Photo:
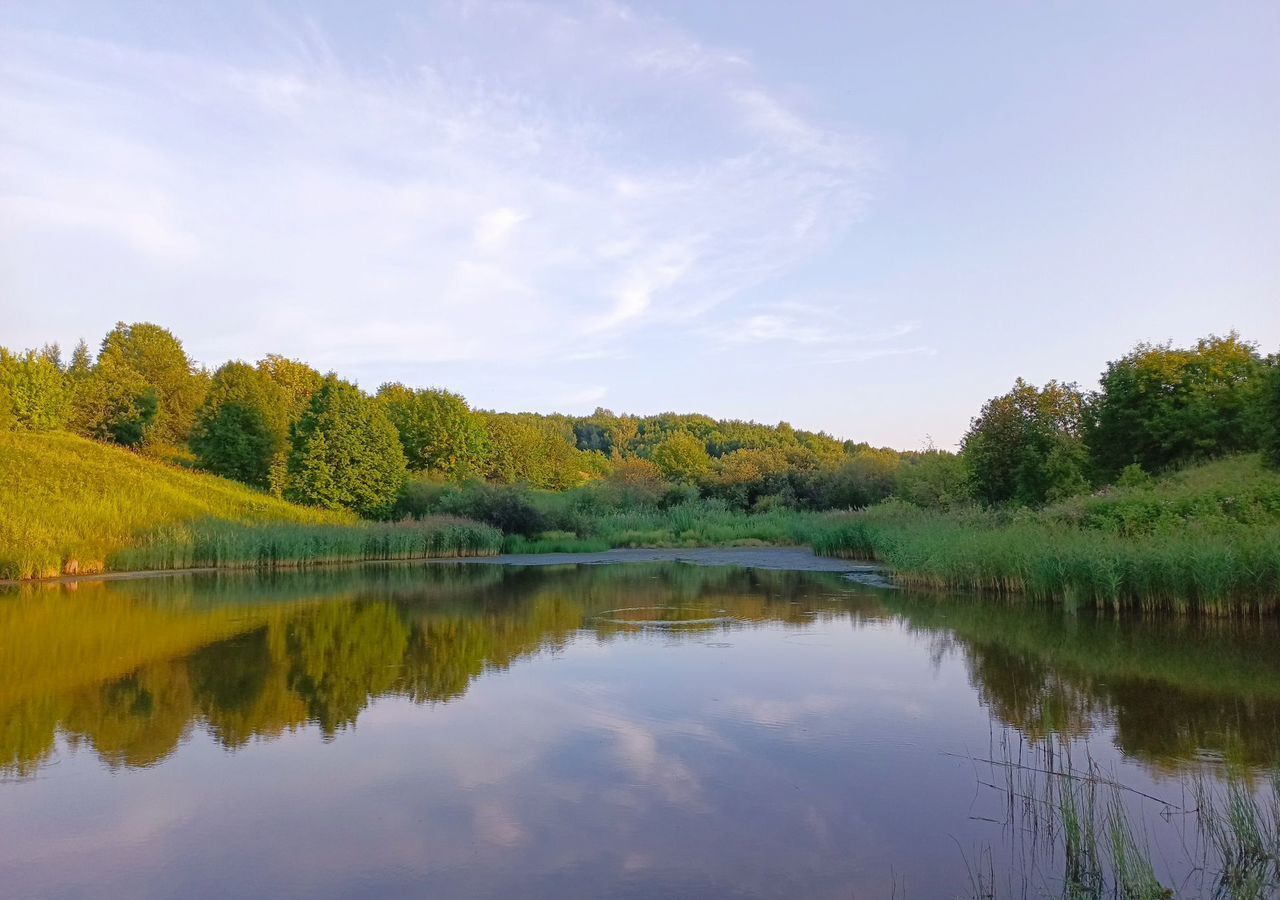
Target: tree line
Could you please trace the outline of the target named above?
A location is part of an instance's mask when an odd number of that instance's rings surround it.
[[[1142,343],[1119,359],[1108,363],[1096,390],[1085,392],[1076,384],[1051,381],[1039,388],[1018,378],[1009,392],[989,400],[972,422],[960,447],[973,497],[986,505],[1011,504],[1037,506],[1113,482],[1134,483],[1184,464],[1238,453],[1262,451],[1272,465],[1280,466],[1280,355],[1262,356],[1255,345],[1232,333],[1224,337],[1210,335],[1190,347]]]
[[[1186,461],[1261,449],[1280,465],[1280,364],[1234,334],[1203,339],[1190,348],[1143,344],[1108,366],[1096,391],[1052,381],[1040,388],[1018,379],[1010,391],[987,402],[972,422],[957,454],[938,450],[896,451],[793,428],[691,414],[625,415],[602,409],[581,417],[475,410],[456,392],[388,383],[370,395],[351,382],[277,354],[252,363],[230,361],[211,371],[194,363],[172,332],[151,323],[116,324],[94,354],[82,340],[66,361],[57,345],[15,353],[0,348],[0,431],[66,429],[228,477],[303,504],[350,509],[373,519],[414,512],[413,498],[437,483],[477,482],[561,491],[597,485],[623,504],[671,504],[704,497],[747,511],[783,506],[814,509],[861,507],[895,496],[917,505],[941,508],[963,503],[1040,505],[1120,478],[1137,479]]]

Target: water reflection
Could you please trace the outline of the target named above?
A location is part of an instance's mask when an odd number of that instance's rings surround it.
[[[818,619],[848,619],[855,628],[889,624],[925,638],[934,657],[960,656],[978,698],[995,718],[1033,740],[1052,735],[1080,738],[1108,728],[1122,753],[1167,768],[1209,757],[1252,768],[1273,765],[1280,749],[1280,660],[1274,624],[1093,618],[1050,610],[893,596],[858,590],[837,576],[654,565],[547,570],[465,566],[391,566],[272,576],[222,575],[31,588],[0,596],[0,769],[14,777],[32,776],[54,753],[59,733],[74,747],[89,747],[110,767],[145,767],[169,757],[193,728],[203,729],[227,750],[313,725],[327,741],[356,723],[373,698],[398,696],[423,705],[460,699],[477,678],[537,653],[553,653],[583,631],[601,642],[631,639],[723,641],[726,633],[767,623],[802,630]]]
[[[446,702],[462,696],[475,678],[531,654],[554,650],[582,628],[607,641],[657,622],[677,623],[686,635],[761,622],[808,624],[814,615],[844,614],[815,597],[815,579],[793,573],[663,567],[583,568],[552,573],[501,567],[391,567],[260,577],[233,575],[96,583],[27,589],[0,602],[0,767],[27,776],[53,753],[56,733],[94,749],[108,766],[149,766],[168,756],[193,726],[203,727],[228,750],[312,723],[327,740],[354,723],[373,697],[398,696],[420,703]],[[841,585],[827,578],[829,593]]]
[[[1184,618],[1077,615],[1054,609],[959,602],[909,597],[896,609],[910,629],[928,637],[936,653],[958,653],[964,658],[971,682],[981,700],[997,719],[1033,741],[1048,737],[1083,738],[1104,727],[1124,754],[1175,772],[1185,764],[1218,761],[1241,769],[1271,769],[1280,757],[1280,629],[1274,621],[1227,621]]]

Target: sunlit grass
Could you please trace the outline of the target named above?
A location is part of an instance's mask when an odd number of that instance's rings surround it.
[[[501,537],[495,530],[473,523],[435,520],[407,526],[360,523],[353,514],[302,507],[225,479],[199,473],[65,433],[3,433],[0,442],[0,579],[22,579],[134,569],[302,564],[376,558],[388,559],[498,552]]]

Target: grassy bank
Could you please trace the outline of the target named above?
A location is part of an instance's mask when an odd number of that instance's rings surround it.
[[[831,518],[814,529],[810,539],[816,553],[877,561],[891,568],[896,580],[907,586],[1022,596],[1074,605],[1220,613],[1280,610],[1280,475],[1264,469],[1257,457],[1244,457],[1193,468],[1155,483],[1118,488],[1037,511],[988,512],[972,508],[940,514],[890,502],[861,513]]]
[[[21,579],[117,571],[208,566],[254,566],[496,553],[501,535],[487,526],[450,519],[431,519],[408,526],[362,523],[351,515],[295,505],[225,479],[186,470],[115,447],[57,432],[0,434],[0,579]]]

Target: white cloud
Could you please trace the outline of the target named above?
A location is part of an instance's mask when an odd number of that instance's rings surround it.
[[[478,248],[484,250],[495,250],[500,248],[515,227],[528,218],[527,214],[520,212],[509,207],[501,207],[481,216],[475,225],[475,242]]]
[[[83,329],[125,318],[150,318],[171,325],[197,354],[216,354],[252,332],[262,351],[275,348],[342,371],[372,359],[382,363],[475,360],[520,366],[617,350],[617,341],[652,326],[669,331],[700,320],[819,249],[857,214],[865,153],[856,140],[811,121],[779,100],[744,58],[615,4],[560,8],[529,3],[471,3],[423,7],[424,25],[398,28],[383,57],[367,58],[338,24],[269,15],[269,29],[234,58],[51,33],[0,30],[0,225],[20,291],[5,298],[25,310],[15,343],[42,343],[71,321]]]

